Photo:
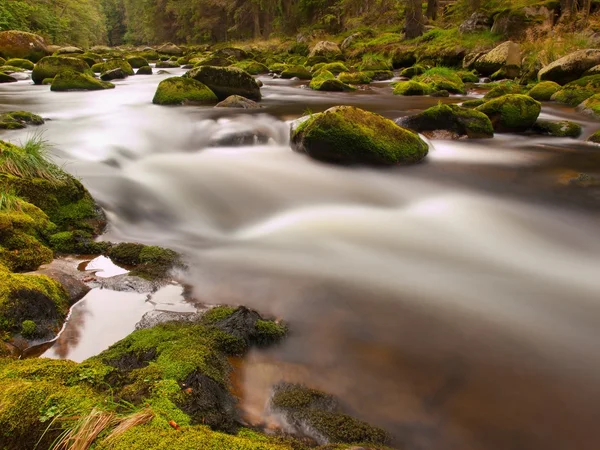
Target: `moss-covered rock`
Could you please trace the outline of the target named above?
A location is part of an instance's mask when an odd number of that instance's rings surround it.
[[[416,76],[420,75],[426,72],[427,68],[425,66],[418,64],[416,64],[412,66],[407,68],[404,68],[399,74],[401,77],[412,78]]]
[[[16,67],[28,70],[33,70],[35,64],[28,60],[24,59],[17,58],[13,58],[8,60],[2,65]]]
[[[253,60],[245,60],[234,64],[234,66],[239,68],[243,70],[252,75],[264,74],[269,72],[268,67],[263,64]]]
[[[462,108],[475,108],[482,105],[482,104],[486,103],[486,99],[471,99],[473,100],[468,100],[461,103]]]
[[[102,73],[110,71],[116,69],[120,69],[129,76],[131,76],[135,73],[131,65],[125,59],[119,58],[108,59],[105,63],[96,64],[91,68],[94,73]]]
[[[474,68],[481,74],[485,76],[489,76],[502,69],[504,69],[506,75],[510,78],[518,76],[521,64],[521,54],[519,44],[515,43],[510,40],[499,45],[489,52],[477,59],[474,64]]]
[[[236,95],[234,95],[227,98],[216,105],[216,107],[238,108],[245,109],[257,109],[262,107],[258,103],[244,97]]]
[[[156,91],[153,101],[154,104],[163,105],[203,104],[215,104],[218,100],[214,92],[204,84],[192,78],[176,77],[172,77],[161,81]]]
[[[302,80],[308,80],[312,79],[312,75],[306,67],[302,66],[285,66],[281,73],[281,77],[285,79],[298,78]]]
[[[343,72],[348,72],[349,69],[348,69],[344,63],[340,62],[334,62],[330,63],[327,63],[322,65],[319,69],[319,70],[323,70],[328,71],[336,75]]]
[[[421,75],[414,77],[413,81],[420,82],[429,85],[434,90],[445,90],[451,93],[458,94],[465,94],[465,86],[462,80],[454,70],[444,67],[434,67],[436,68],[429,69]]]
[[[577,107],[578,111],[591,116],[595,118],[600,118],[600,94],[595,94],[584,101]]]
[[[109,81],[123,79],[127,78],[129,76],[120,68],[114,68],[116,69],[109,70],[105,72],[104,72],[100,75],[100,79],[103,81]]]
[[[490,118],[495,131],[504,132],[524,131],[533,126],[537,119],[541,110],[541,104],[527,95],[517,94],[510,94],[492,99],[475,109],[485,114]]]
[[[229,67],[234,63],[230,59],[222,57],[210,56],[209,57],[197,59],[197,58],[190,60],[190,63],[192,63],[197,67],[206,66],[225,67]]]
[[[375,53],[368,53],[363,55],[360,64],[356,67],[360,71],[365,71],[392,70],[393,66],[391,58]]]
[[[436,136],[436,131],[443,131],[451,133],[453,138],[458,138],[465,135],[469,138],[489,138],[493,137],[493,128],[490,119],[484,114],[478,111],[455,105],[450,105],[440,104],[427,109],[418,114],[401,118],[396,122],[400,125],[431,137]]]
[[[393,90],[393,95],[414,96],[426,95],[431,94],[432,90],[427,84],[416,81],[410,80],[409,81],[401,82],[396,83]]]
[[[539,81],[553,81],[562,85],[578,79],[588,70],[600,63],[600,49],[587,49],[583,50],[579,50],[562,57],[541,69],[538,74]]]
[[[219,100],[223,100],[232,95],[239,95],[257,101],[261,99],[260,87],[252,76],[243,70],[236,67],[224,67],[202,66],[193,69],[186,73],[183,77],[195,79],[206,85],[215,93]]]
[[[529,90],[528,95],[536,100],[541,101],[549,101],[556,92],[561,89],[560,85],[552,81],[544,81],[537,84]]]
[[[428,147],[416,134],[397,125],[392,121],[377,114],[365,111],[357,108],[345,106],[340,106],[329,109],[322,113],[312,115],[302,123],[292,132],[291,140],[294,150],[305,152],[313,158],[327,162],[346,164],[363,164],[384,165],[407,164],[419,162],[427,155]]]
[[[29,112],[23,111],[15,111],[11,112],[0,114],[0,129],[20,129],[25,128],[29,125],[40,125],[44,124],[44,120],[39,116],[35,114]]]
[[[51,85],[51,91],[58,91],[89,90],[98,90],[111,89],[115,87],[114,84],[104,81],[99,80],[88,74],[76,72],[71,70],[66,70],[60,72],[55,76]]]
[[[579,105],[586,100],[594,95],[595,91],[592,89],[588,89],[584,87],[576,86],[572,86],[566,85],[556,92],[551,96],[551,100],[556,102],[565,104],[574,107]]]
[[[68,70],[90,75],[94,75],[88,64],[83,60],[78,58],[64,57],[58,57],[52,56],[42,58],[35,66],[32,73],[32,79],[35,84],[41,84],[45,78],[54,78],[60,72]]]
[[[479,81],[479,76],[474,71],[470,71],[462,70],[456,73],[461,79],[464,83],[478,83]]]
[[[321,444],[338,443],[373,445],[385,445],[389,438],[383,429],[377,428],[343,413],[336,398],[313,389],[301,385],[282,383],[274,387],[274,392],[270,404],[272,410],[283,415],[290,426],[299,431],[307,432]]]
[[[347,91],[351,91],[356,89],[348,85],[337,79],[335,77],[331,72],[325,70],[321,70],[314,75],[309,85],[310,88],[314,90],[325,91],[340,92]]]
[[[159,280],[168,278],[169,272],[174,268],[182,265],[179,255],[174,251],[155,246],[147,246],[142,244],[128,243],[122,243],[110,246],[106,252],[109,257],[117,263],[134,267],[130,274],[151,280]]]
[[[371,72],[343,72],[338,75],[338,80],[344,83],[352,85],[365,84],[369,84],[372,80],[372,76]]]
[[[80,48],[72,46],[64,46],[66,47],[62,47],[55,52],[53,56],[69,55],[78,54],[83,54],[84,52],[85,51]]]
[[[10,75],[0,71],[0,83],[7,83],[16,82],[18,81],[15,77],[11,76]]]
[[[504,82],[499,84],[486,93],[483,98],[487,100],[503,96],[509,94],[522,94],[526,92],[526,88],[525,87],[513,82]]]
[[[130,64],[132,68],[137,69],[144,67],[149,65],[147,60],[144,58],[140,56],[127,56],[126,61]]]
[[[148,66],[143,66],[145,67],[140,67],[136,73],[136,75],[152,75],[153,73],[152,67]]]
[[[236,61],[240,61],[246,59],[250,56],[248,52],[240,48],[234,47],[226,47],[218,49],[214,52],[214,56],[226,58],[230,58]]]
[[[12,30],[0,32],[0,56],[7,59],[12,58],[18,58],[27,59],[35,63],[49,54],[48,49],[44,40],[41,36],[34,34],[21,31]]]
[[[532,126],[532,131],[538,134],[559,137],[570,137],[577,138],[582,132],[582,127],[578,124],[567,120],[557,121],[539,120]]]
[[[90,67],[96,64],[104,62],[103,61],[103,59],[101,55],[96,53],[90,52],[85,52],[87,53],[71,55],[73,56],[72,57],[78,58],[84,60]]]
[[[180,56],[184,53],[183,49],[172,43],[165,43],[156,49],[159,54],[162,54],[171,56],[175,56],[179,57]]]
[[[160,61],[156,63],[155,67],[158,68],[178,68],[181,66],[175,61]]]
[[[342,53],[340,48],[336,43],[329,41],[320,41],[313,47],[308,57],[321,57],[327,60],[335,60],[340,57],[342,57]]]
[[[587,141],[592,142],[598,144],[600,144],[600,130],[598,131],[597,131],[590,136],[588,137]]]

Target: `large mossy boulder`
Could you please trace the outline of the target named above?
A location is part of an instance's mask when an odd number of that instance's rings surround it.
[[[415,115],[404,117],[395,122],[400,125],[426,135],[429,137],[437,137],[441,131],[444,138],[448,136],[455,139],[465,136],[469,138],[492,138],[494,132],[492,124],[489,118],[481,112],[456,105],[449,105],[441,104],[427,109],[420,113]]]
[[[460,76],[454,70],[444,67],[436,67],[428,70],[422,74],[415,77],[411,80],[429,85],[432,91],[439,91],[444,90],[456,94],[465,94],[465,86]]]
[[[495,86],[489,91],[485,94],[483,98],[487,100],[509,94],[522,94],[526,92],[526,88],[517,83],[508,81],[510,82],[504,82]]]
[[[140,56],[131,55],[126,58],[126,61],[130,64],[132,68],[137,69],[144,67],[149,65],[147,60],[144,58]]]
[[[587,49],[575,51],[553,62],[541,69],[538,73],[538,77],[540,81],[553,81],[559,84],[563,85],[580,78],[587,71],[600,63],[600,49]]]
[[[191,63],[196,67],[204,66],[227,67],[231,66],[233,63],[230,59],[222,57],[210,56],[205,58],[194,58],[189,61]]]
[[[384,430],[370,425],[343,413],[338,401],[335,397],[302,385],[281,383],[274,387],[270,403],[271,410],[284,416],[286,423],[298,433],[307,433],[321,445],[337,443],[355,444],[360,443],[364,446],[384,446],[390,439]]]
[[[369,84],[372,80],[373,74],[372,72],[343,72],[338,75],[338,80],[346,84],[353,85]]]
[[[34,63],[28,60],[19,58],[13,58],[8,60],[2,65],[16,67],[28,70],[33,70],[34,66]]]
[[[102,63],[96,64],[91,68],[94,73],[104,73],[116,69],[120,69],[129,76],[135,75],[135,73],[132,67],[127,60],[120,58],[114,58]]]
[[[528,95],[536,100],[541,101],[549,101],[554,94],[562,88],[559,84],[552,81],[544,81],[537,84],[529,90]]]
[[[153,75],[153,71],[152,67],[148,66],[143,66],[145,67],[141,67],[137,70],[136,75]]]
[[[541,111],[541,104],[537,101],[527,95],[517,94],[510,94],[492,99],[475,109],[481,112],[488,116],[491,121],[495,131],[502,132],[514,132],[525,131],[534,125]]]
[[[51,85],[51,91],[79,91],[98,90],[111,89],[115,87],[114,84],[105,81],[99,80],[88,74],[76,72],[71,70],[66,70],[58,73],[54,78]]]
[[[17,82],[18,80],[14,77],[10,75],[0,71],[0,84],[3,83],[8,83]]]
[[[82,59],[91,67],[96,64],[104,62],[103,61],[102,55],[90,52],[85,52],[87,53],[79,54],[74,54],[70,56],[77,58]]]
[[[29,125],[41,125],[45,123],[43,119],[39,115],[33,114],[29,112],[23,111],[13,111],[0,114],[0,129],[8,129],[12,130],[17,129],[21,129],[25,128]]]
[[[408,81],[402,81],[395,84],[393,91],[393,95],[412,96],[419,96],[431,94],[432,90],[427,84],[416,81],[410,80]]]
[[[224,100],[231,95],[239,95],[257,101],[261,99],[260,87],[252,76],[243,70],[236,67],[224,67],[202,66],[193,69],[186,73],[184,77],[194,79],[206,85],[215,93],[219,100]]]
[[[327,63],[323,64],[319,69],[320,70],[325,70],[337,75],[343,72],[348,72],[349,70],[347,66],[342,62],[336,61],[338,62]]]
[[[321,70],[314,75],[309,85],[310,89],[321,91],[342,92],[347,91],[351,91],[356,89],[349,85],[348,85],[337,79],[335,77],[332,73],[326,70]]]
[[[67,70],[93,75],[89,65],[83,60],[78,58],[49,56],[41,59],[35,66],[32,73],[32,79],[35,84],[42,84],[44,79],[53,78],[60,72]]]
[[[103,81],[109,81],[123,79],[127,78],[129,76],[120,68],[114,68],[116,69],[109,70],[105,72],[104,72],[100,75],[100,79]]]
[[[239,68],[243,70],[252,75],[264,74],[269,72],[268,67],[261,63],[254,60],[245,60],[234,64],[234,66]]]
[[[577,106],[595,94],[600,88],[600,75],[591,75],[578,79],[566,84],[562,88],[552,95],[551,100],[566,104],[570,106]]]
[[[312,80],[312,75],[306,67],[302,66],[286,66],[281,72],[281,78],[286,79],[298,78],[302,80]]]
[[[329,41],[320,41],[312,48],[309,57],[312,58],[317,57],[321,57],[327,60],[335,60],[342,57],[342,52],[340,48],[336,43]]]
[[[179,68],[180,66],[178,62],[174,61],[160,61],[156,63],[155,67],[158,68]]]
[[[513,78],[519,75],[521,64],[521,54],[519,44],[515,43],[510,40],[499,45],[489,52],[477,59],[474,64],[474,68],[481,74],[485,76],[490,76],[500,70],[504,70],[507,78]]]
[[[420,139],[418,135],[397,125],[392,121],[381,116],[358,108],[347,106],[338,106],[329,109],[322,113],[314,114],[306,119],[292,131],[291,140],[293,148],[298,151],[304,152],[315,159],[332,163],[349,164],[389,165],[410,164],[421,161],[428,154],[428,145]]]
[[[532,131],[535,133],[548,136],[561,137],[570,137],[575,138],[580,136],[582,132],[582,127],[577,123],[565,120],[559,121],[539,120],[532,126]]]
[[[49,55],[49,51],[43,38],[38,35],[21,31],[12,30],[0,32],[0,56],[6,59],[13,58],[20,58],[29,60],[33,62],[37,62],[45,56]]]
[[[215,104],[218,100],[214,92],[204,84],[192,78],[178,77],[173,77],[160,81],[153,100],[153,104],[164,105],[202,104]]]
[[[509,39],[522,40],[529,38],[528,31],[542,26],[553,27],[557,10],[560,3],[551,1],[525,6],[518,6],[500,11],[494,17],[494,22],[491,29],[492,33],[497,34]]]

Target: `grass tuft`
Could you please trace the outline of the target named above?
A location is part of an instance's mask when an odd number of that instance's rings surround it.
[[[33,178],[41,178],[57,184],[63,181],[65,176],[61,169],[53,163],[50,155],[51,145],[43,137],[42,133],[36,132],[18,147],[10,144],[6,143],[0,147],[0,172],[4,172],[18,177],[30,179]]]

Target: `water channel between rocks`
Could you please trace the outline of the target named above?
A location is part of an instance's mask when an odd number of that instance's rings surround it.
[[[56,93],[24,81],[0,86],[0,110],[29,110],[48,118],[43,137],[55,145],[56,160],[81,179],[106,209],[111,224],[103,240],[134,241],[171,248],[183,254],[190,269],[182,278],[200,304],[244,304],[289,321],[293,332],[280,347],[250,353],[237,378],[247,416],[258,422],[265,420],[264,407],[271,385],[281,379],[302,382],[340,396],[358,416],[384,427],[412,449],[598,448],[597,407],[600,400],[598,333],[600,326],[599,233],[600,191],[576,184],[580,174],[600,175],[600,149],[583,140],[600,126],[571,109],[544,104],[541,117],[575,120],[585,128],[581,140],[501,134],[490,140],[433,141],[425,163],[410,167],[383,169],[333,167],[313,161],[289,149],[289,120],[339,104],[351,104],[395,118],[435,105],[439,98],[393,96],[388,83],[375,83],[370,90],[353,93],[318,93],[300,87],[300,82],[265,79],[263,109],[246,114],[204,107],[159,107],[150,103],[157,85],[167,74],[121,80],[113,91]],[[94,289],[73,310],[69,326],[45,356],[80,360],[130,333],[144,313],[157,308],[142,294]],[[260,133],[271,138],[266,145],[230,146],[232,132]],[[179,286],[168,286],[154,295],[155,302],[181,304]],[[25,139],[31,130],[3,132],[1,138],[17,142]],[[465,97],[450,97],[441,101],[459,102]]]

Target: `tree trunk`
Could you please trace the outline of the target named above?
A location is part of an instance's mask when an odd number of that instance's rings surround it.
[[[438,11],[438,0],[428,0],[427,4],[427,8],[426,15],[430,20],[435,20],[437,19]]]
[[[424,28],[424,24],[421,0],[407,0],[406,16],[405,25],[405,36],[409,39],[417,37],[423,34]]]
[[[254,30],[254,38],[257,39],[261,37],[260,16],[260,11],[258,3],[253,3],[253,8]]]

